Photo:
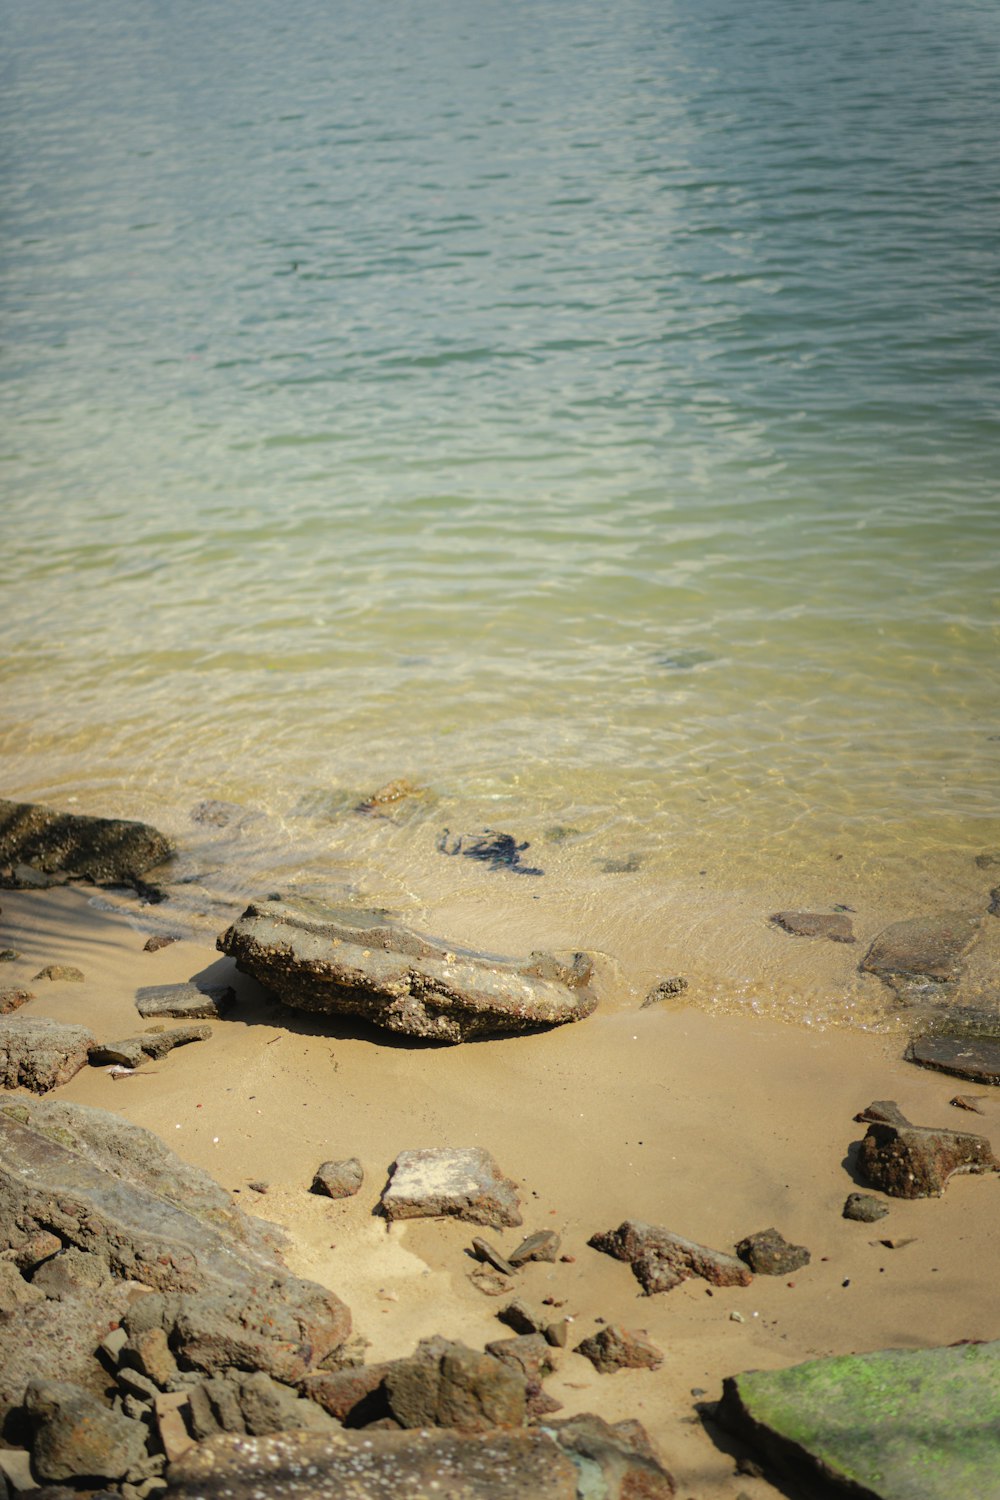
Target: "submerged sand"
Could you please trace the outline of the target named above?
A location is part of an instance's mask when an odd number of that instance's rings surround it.
[[[648,1007],[606,980],[599,1009],[587,1022],[536,1035],[443,1048],[416,1045],[285,1010],[215,952],[208,932],[144,953],[150,930],[171,930],[167,908],[110,908],[90,891],[4,892],[0,944],[21,954],[3,966],[2,982],[35,990],[23,1013],[82,1023],[108,1042],[142,1029],[134,1004],[138,986],[192,980],[235,983],[237,1004],[208,1040],[183,1048],[118,1082],[104,1069],[86,1068],[58,1093],[65,1100],[102,1107],[155,1131],[184,1159],[205,1169],[245,1208],[286,1228],[290,1268],[329,1286],[348,1303],[372,1361],[409,1354],[419,1338],[440,1333],[478,1347],[503,1334],[498,1307],[469,1281],[472,1226],[453,1221],[411,1221],[390,1227],[374,1211],[391,1163],[402,1149],[427,1146],[485,1146],[520,1187],[525,1231],[554,1227],[570,1260],[524,1267],[517,1294],[574,1320],[572,1343],[595,1331],[598,1318],[646,1331],[665,1353],[662,1369],[602,1375],[569,1350],[545,1387],[565,1409],[641,1419],[678,1481],[678,1495],[717,1500],[777,1493],[764,1480],[736,1472],[734,1457],[701,1422],[695,1406],[718,1397],[724,1376],[753,1368],[776,1368],[829,1354],[1000,1338],[1000,1307],[995,1296],[995,1248],[1000,1238],[1000,1181],[994,1177],[956,1176],[941,1199],[891,1203],[888,1217],[871,1226],[842,1219],[844,1197],[857,1187],[847,1153],[863,1132],[852,1116],[872,1100],[891,1098],[916,1122],[980,1130],[1000,1146],[1000,1094],[905,1063],[901,1036],[790,1026],[761,1016],[716,1014],[685,1005]],[[626,1266],[588,1248],[588,1237],[628,1217],[644,1219],[726,1251],[746,1234],[772,1226],[812,1252],[812,1264],[790,1277],[756,1277],[750,1287],[715,1291],[699,1280],[646,1299]],[[357,1197],[335,1202],[307,1191],[320,1161],[360,1157],[366,1180]],[[499,948],[504,913],[452,912],[454,939]],[[79,965],[84,983],[30,981],[44,964]],[[978,1094],[981,1117],[949,1106],[955,1092]],[[514,1248],[520,1230],[489,1233],[500,1250]]]

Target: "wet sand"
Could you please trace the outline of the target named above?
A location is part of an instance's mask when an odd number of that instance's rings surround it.
[[[602,1375],[569,1350],[545,1388],[571,1413],[590,1409],[611,1420],[633,1416],[643,1422],[678,1481],[678,1495],[720,1500],[776,1494],[765,1480],[736,1473],[733,1455],[697,1418],[696,1403],[717,1399],[724,1375],[837,1353],[1000,1337],[994,1266],[1000,1227],[1000,1182],[992,1177],[956,1176],[942,1199],[891,1203],[889,1216],[873,1225],[845,1221],[840,1212],[854,1181],[850,1148],[864,1133],[852,1116],[875,1098],[893,1098],[915,1122],[978,1130],[1000,1143],[1000,1095],[905,1063],[901,1035],[786,1025],[765,1016],[719,1013],[685,1004],[640,1009],[635,984],[605,963],[600,1007],[588,1021],[544,1034],[447,1048],[419,1047],[285,1010],[215,952],[208,931],[149,954],[141,950],[150,931],[171,929],[169,907],[103,910],[91,891],[69,888],[42,893],[3,892],[0,943],[22,956],[2,969],[3,986],[24,986],[45,963],[77,964],[85,983],[30,982],[37,997],[19,1012],[81,1022],[108,1042],[143,1029],[133,1003],[137,987],[193,979],[234,982],[238,1002],[208,1041],[185,1047],[122,1081],[89,1067],[58,1092],[66,1100],[106,1108],[153,1130],[185,1159],[206,1169],[245,1208],[286,1228],[290,1268],[330,1286],[349,1305],[372,1360],[409,1354],[418,1339],[438,1332],[476,1346],[505,1335],[497,1309],[469,1280],[472,1226],[438,1219],[388,1226],[373,1212],[397,1152],[420,1146],[484,1146],[520,1187],[525,1232],[555,1227],[571,1261],[529,1265],[518,1275],[517,1295],[574,1319],[571,1344],[596,1330],[598,1318],[645,1330],[664,1352],[662,1369]],[[772,1226],[812,1252],[812,1264],[789,1278],[756,1277],[749,1288],[714,1291],[698,1280],[646,1299],[626,1266],[586,1247],[589,1236],[628,1217],[644,1219],[725,1251],[746,1234]],[[480,945],[505,948],[503,903],[432,911],[432,928]],[[359,1156],[366,1178],[358,1196],[337,1203],[308,1193],[311,1176],[321,1160]],[[981,1117],[949,1106],[956,1091],[980,1094]],[[514,1248],[521,1230],[487,1233],[500,1250]],[[895,1250],[880,1243],[889,1237],[912,1241]],[[247,1186],[259,1178],[270,1184],[264,1196]]]

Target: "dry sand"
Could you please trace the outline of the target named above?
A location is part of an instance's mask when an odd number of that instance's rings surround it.
[[[901,1037],[842,1030],[818,1031],[680,1006],[642,1008],[610,987],[592,1019],[548,1033],[450,1048],[415,1047],[285,1010],[215,953],[209,933],[148,954],[141,949],[149,930],[171,925],[167,909],[104,910],[91,892],[69,888],[43,893],[3,892],[0,943],[22,954],[0,970],[3,986],[24,986],[45,963],[72,963],[84,970],[85,983],[34,981],[35,999],[20,1012],[82,1023],[109,1042],[143,1029],[133,1004],[137,986],[197,979],[234,981],[239,1003],[208,1040],[181,1049],[119,1082],[103,1069],[85,1069],[58,1093],[65,1100],[103,1107],[155,1131],[184,1159],[206,1169],[244,1208],[285,1226],[291,1269],[328,1285],[346,1301],[373,1360],[409,1354],[419,1338],[439,1332],[478,1347],[504,1333],[493,1302],[470,1283],[472,1226],[452,1221],[414,1221],[389,1228],[373,1211],[398,1151],[423,1146],[484,1146],[520,1186],[525,1231],[554,1227],[570,1261],[526,1266],[518,1278],[519,1295],[573,1318],[574,1342],[595,1330],[598,1318],[645,1330],[665,1353],[662,1369],[602,1375],[570,1351],[545,1386],[566,1409],[641,1419],[678,1480],[678,1495],[718,1500],[775,1495],[767,1481],[736,1472],[734,1458],[696,1417],[696,1401],[717,1399],[724,1375],[837,1353],[1000,1337],[994,1263],[1000,1235],[1000,1181],[994,1177],[956,1177],[941,1200],[892,1203],[889,1216],[873,1225],[845,1221],[840,1210],[856,1183],[844,1158],[863,1132],[852,1116],[875,1098],[894,1098],[913,1121],[980,1130],[1000,1145],[1000,1095],[903,1062]],[[586,1247],[588,1237],[628,1217],[651,1221],[720,1249],[771,1225],[812,1252],[812,1264],[789,1278],[757,1277],[748,1289],[713,1290],[695,1279],[666,1294],[644,1298],[627,1267]],[[335,1202],[309,1193],[313,1170],[326,1158],[360,1157],[366,1181],[356,1198]],[[453,938],[489,946],[492,934],[458,911]],[[982,1117],[948,1106],[958,1091],[981,1095]],[[519,1230],[486,1234],[501,1250],[514,1248]],[[266,1196],[247,1187],[256,1178],[269,1182]]]

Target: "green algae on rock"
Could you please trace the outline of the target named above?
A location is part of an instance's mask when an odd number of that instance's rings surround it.
[[[777,1371],[754,1371],[726,1379],[717,1415],[719,1422],[758,1448],[777,1474],[808,1482],[810,1495],[863,1497],[867,1500],[953,1500],[957,1496],[995,1495],[1000,1451],[1000,1341],[920,1350],[888,1350],[823,1359]]]

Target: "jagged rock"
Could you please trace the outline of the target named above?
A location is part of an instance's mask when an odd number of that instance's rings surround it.
[[[774,1479],[793,1484],[797,1493],[868,1497],[872,1500],[947,1500],[994,1495],[997,1477],[997,1433],[1000,1428],[1000,1342],[915,1350],[896,1349],[817,1360],[782,1370],[749,1372],[725,1380],[716,1420],[756,1448]]]
[[[34,1379],[26,1390],[24,1404],[33,1433],[31,1448],[34,1471],[42,1480],[86,1479],[105,1478],[114,1480],[123,1478],[146,1453],[146,1429],[143,1424],[118,1414],[70,1382]]]
[[[909,1045],[906,1055],[909,1060],[921,1066],[935,1069],[979,1083],[1000,1084],[1000,1040],[985,1038],[935,1036],[915,1038]]]
[[[73,965],[51,964],[42,968],[33,978],[32,983],[45,979],[55,982],[85,982],[85,976],[82,970]]]
[[[223,986],[200,988],[191,982],[158,986],[141,986],[136,993],[136,1008],[144,1019],[180,1018],[190,1020],[219,1019],[234,1001],[235,994],[231,987]]]
[[[21,1307],[45,1300],[45,1292],[24,1278],[13,1262],[0,1260],[0,1318]]]
[[[942,1128],[922,1127],[911,1124],[892,1101],[877,1101],[855,1118],[868,1124],[868,1130],[859,1150],[857,1169],[871,1185],[890,1196],[912,1199],[941,1195],[950,1176],[957,1172],[981,1172],[1000,1171],[1000,1163],[993,1154],[989,1141],[983,1136]]]
[[[583,987],[591,975],[589,960],[578,954],[570,966],[542,954],[520,962],[450,947],[394,924],[378,913],[332,908],[303,901],[254,903],[216,942],[220,950],[232,956],[240,970],[250,974],[293,1008],[336,1014],[353,1014],[396,1033],[454,1043],[479,1035],[513,1033],[581,1019],[593,1012],[596,1002]]]
[[[515,1273],[515,1269],[512,1264],[505,1259],[498,1250],[482,1237],[474,1237],[471,1245],[472,1251],[476,1258],[498,1272],[502,1277],[512,1277]]]
[[[324,1162],[316,1171],[311,1187],[312,1192],[339,1199],[355,1195],[361,1188],[364,1178],[363,1168],[359,1159],[354,1157],[348,1159]]]
[[[456,1427],[470,1432],[499,1427],[516,1427],[524,1424],[526,1409],[526,1383],[524,1377],[491,1356],[439,1337],[422,1341],[413,1358],[394,1362],[384,1376],[390,1414],[403,1428]]]
[[[555,1262],[561,1245],[560,1237],[555,1231],[543,1230],[528,1236],[511,1252],[508,1258],[509,1264],[516,1268],[530,1261]]]
[[[20,988],[9,988],[0,991],[0,1016],[7,1015],[18,1009],[27,1002],[35,998],[34,993]]]
[[[63,1242],[88,1251],[113,1275],[155,1289],[118,1314],[132,1340],[150,1328],[161,1327],[178,1357],[190,1367],[208,1371],[230,1366],[263,1370],[290,1384],[339,1349],[351,1329],[348,1310],[326,1289],[291,1275],[277,1259],[275,1234],[260,1222],[240,1213],[208,1175],[183,1163],[149,1132],[104,1111],[20,1097],[10,1104],[0,1100],[0,1236],[17,1228],[21,1239],[41,1228],[56,1231]]]
[[[668,998],[674,997],[684,992],[688,987],[688,981],[684,976],[676,975],[667,977],[658,982],[649,992],[644,999],[640,1008],[644,1009],[659,1003]]]
[[[46,1296],[62,1298],[89,1291],[104,1286],[110,1279],[107,1264],[99,1257],[71,1246],[49,1258],[36,1270],[32,1279],[32,1285],[40,1289]]]
[[[90,1051],[89,1061],[92,1066],[100,1066],[118,1064],[133,1068],[140,1066],[147,1057],[156,1061],[166,1055],[174,1048],[210,1038],[213,1030],[207,1025],[194,1025],[159,1031],[149,1031],[114,1043],[98,1044]]]
[[[0,1020],[0,1088],[9,1089],[24,1087],[40,1094],[67,1082],[85,1065],[90,1047],[97,1041],[86,1028],[41,1017],[5,1017]]]
[[[978,914],[947,912],[935,917],[915,918],[890,924],[874,940],[860,966],[861,970],[875,974],[898,993],[903,1001],[935,993],[940,987],[953,983],[959,975],[961,960],[976,940],[981,920]]]
[[[745,1262],[755,1274],[776,1275],[785,1275],[802,1268],[810,1262],[810,1252],[805,1247],[789,1244],[775,1228],[770,1228],[745,1237],[736,1246],[737,1256]]]
[[[869,1194],[854,1192],[849,1194],[845,1202],[842,1213],[843,1217],[850,1220],[868,1223],[875,1222],[885,1217],[889,1212],[888,1206]]]
[[[627,1330],[618,1325],[608,1324],[576,1346],[576,1352],[587,1358],[600,1373],[612,1373],[623,1368],[640,1368],[657,1369],[662,1364],[663,1354],[643,1333]]]
[[[382,1210],[390,1221],[405,1218],[447,1215],[495,1228],[521,1225],[516,1185],[501,1174],[492,1156],[482,1148],[427,1148],[400,1152],[390,1169],[391,1179],[381,1198]]]
[[[561,1449],[571,1457],[580,1469],[580,1494],[590,1496],[586,1481],[595,1479],[594,1500],[671,1500],[675,1493],[674,1479],[662,1464],[643,1426],[634,1419],[610,1424],[590,1412],[548,1424]]]
[[[385,1378],[392,1366],[389,1362],[330,1371],[319,1371],[306,1376],[298,1385],[301,1393],[347,1427],[360,1427],[389,1415],[388,1401],[384,1386]]]
[[[543,1379],[558,1368],[559,1358],[542,1334],[530,1334],[492,1341],[486,1345],[486,1353],[508,1365],[523,1377],[526,1383],[526,1416],[530,1421],[561,1409],[561,1405],[541,1389]]]
[[[154,934],[147,939],[143,946],[143,951],[152,953],[158,951],[167,946],[171,945],[180,939],[175,935],[163,934]]]
[[[828,914],[797,911],[783,911],[772,914],[770,922],[791,935],[807,937],[821,937],[835,942],[852,943],[856,942],[850,918],[842,913]]]
[[[516,1299],[499,1310],[497,1318],[516,1333],[524,1335],[544,1332],[547,1321],[546,1316],[532,1311],[520,1299]]]
[[[313,1401],[304,1398],[288,1386],[278,1382],[261,1371],[257,1371],[238,1379],[238,1399],[246,1431],[258,1436],[285,1431],[304,1429],[320,1432],[337,1430],[338,1425],[334,1418]]]
[[[634,1274],[648,1295],[671,1289],[689,1277],[699,1276],[716,1286],[750,1285],[752,1274],[740,1259],[686,1239],[662,1227],[649,1225],[639,1221],[624,1221],[617,1229],[593,1235],[588,1243],[594,1248],[631,1264]]]
[[[156,830],[142,823],[58,812],[37,804],[0,801],[0,885],[11,887],[53,883],[67,879],[82,879],[98,885],[133,885],[138,877],[172,857],[172,843]]]

